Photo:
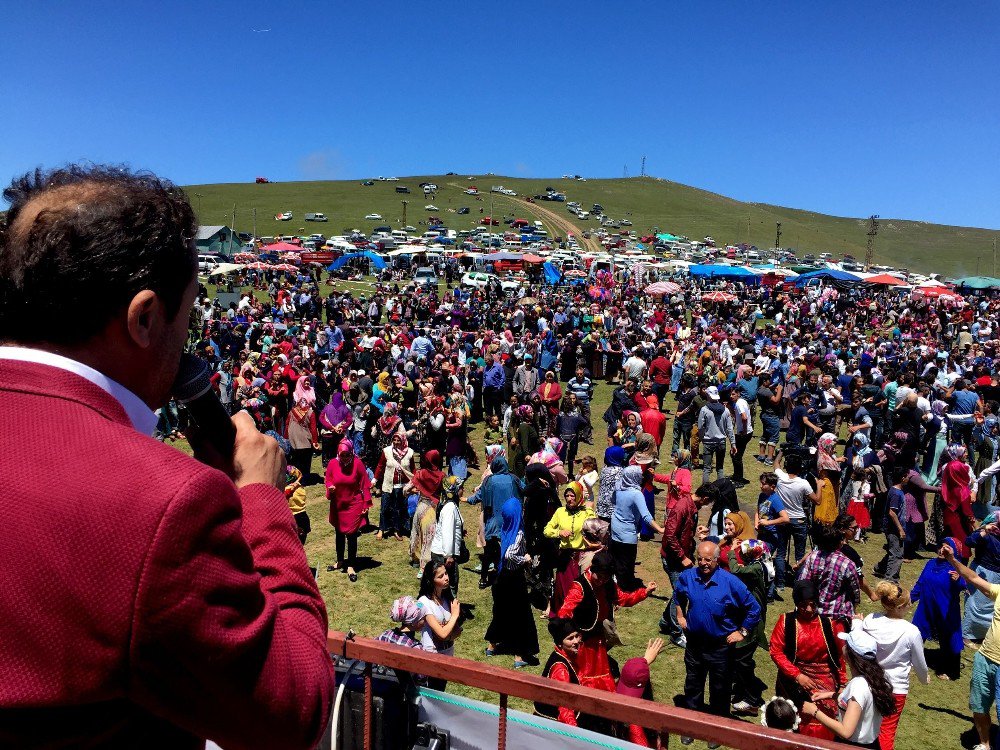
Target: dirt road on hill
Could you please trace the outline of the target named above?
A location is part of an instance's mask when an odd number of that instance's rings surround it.
[[[557,212],[536,202],[528,202],[522,197],[511,198],[503,196],[508,202],[515,205],[519,210],[523,210],[557,230],[559,235],[565,238],[571,233],[583,250],[589,252],[603,252],[603,247],[599,241],[593,238],[587,239],[583,237],[583,231],[569,219]],[[453,182],[448,184],[461,190],[466,188],[460,183]],[[556,204],[564,206],[566,204]]]

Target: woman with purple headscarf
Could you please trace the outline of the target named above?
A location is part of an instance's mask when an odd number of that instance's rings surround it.
[[[322,448],[322,463],[325,468],[333,457],[340,441],[344,439],[353,421],[353,414],[350,408],[344,401],[342,393],[338,391],[334,391],[329,402],[320,413],[320,433]]]

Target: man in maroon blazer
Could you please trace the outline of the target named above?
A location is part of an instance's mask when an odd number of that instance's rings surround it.
[[[166,402],[175,376],[196,291],[195,217],[183,192],[166,181],[116,168],[74,166],[20,177],[3,194],[11,206],[0,237],[0,523],[0,747],[196,748],[209,738],[225,748],[312,748],[327,724],[334,678],[326,646],[326,610],[309,570],[283,493],[284,459],[275,441],[259,433],[246,413],[237,414],[235,454],[207,465],[151,438],[156,409]]]

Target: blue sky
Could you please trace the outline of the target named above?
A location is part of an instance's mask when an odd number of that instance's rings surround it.
[[[207,2],[3,2],[4,71],[0,83],[6,116],[0,122],[0,182],[33,167],[80,159],[120,162],[151,169],[183,184],[248,181],[261,174],[280,181],[454,172],[546,177],[572,172],[595,177],[637,175],[644,154],[647,173],[747,200],[853,216],[870,215],[1000,228],[1000,121],[998,25],[1000,5],[994,3],[624,2],[329,2],[321,3]]]

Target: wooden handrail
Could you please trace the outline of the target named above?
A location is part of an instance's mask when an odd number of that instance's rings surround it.
[[[562,706],[584,713],[639,726],[659,732],[682,735],[720,743],[731,748],[752,748],[756,750],[835,750],[844,746],[829,741],[768,729],[759,725],[607,692],[556,681],[461,658],[432,653],[365,638],[349,638],[345,633],[330,631],[328,635],[328,648],[331,654],[415,673],[530,701]]]

